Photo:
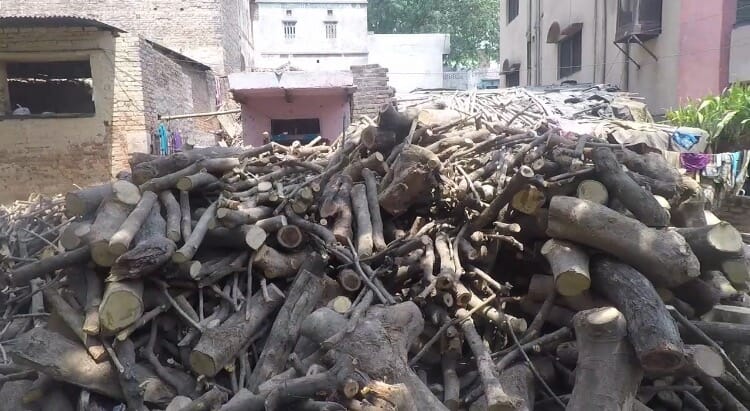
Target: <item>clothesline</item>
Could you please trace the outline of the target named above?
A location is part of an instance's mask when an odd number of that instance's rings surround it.
[[[747,178],[748,164],[750,164],[750,150],[746,150],[727,153],[712,154],[702,153],[688,153],[663,150],[662,153],[668,163],[678,168],[683,169],[690,175],[694,177],[698,180],[710,180],[717,184],[721,185],[729,192],[736,194],[742,190]]]

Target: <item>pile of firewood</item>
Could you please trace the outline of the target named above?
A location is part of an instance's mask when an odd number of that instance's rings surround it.
[[[62,200],[15,212],[19,218],[4,218],[0,231],[6,238],[35,238],[33,250],[13,243],[3,252],[0,339],[0,408],[12,410],[369,410],[647,410],[746,410],[750,395],[750,307],[747,257],[740,233],[708,212],[699,185],[681,176],[657,154],[637,152],[585,136],[570,141],[542,122],[537,129],[519,130],[449,110],[423,108],[402,113],[384,105],[377,122],[364,118],[329,146],[319,139],[305,145],[194,149],[166,157],[132,155],[130,171],[116,181],[67,193],[63,215],[54,212]]]

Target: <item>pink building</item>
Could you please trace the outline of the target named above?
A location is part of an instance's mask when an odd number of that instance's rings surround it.
[[[279,74],[272,72],[252,72],[234,73],[229,75],[229,86],[235,100],[242,104],[242,119],[245,144],[256,146],[263,144],[263,133],[268,133],[272,141],[285,142],[296,140],[307,141],[320,136],[331,142],[347,127],[351,120],[351,107],[352,95],[355,89],[352,73],[348,71],[287,71]]]
[[[590,0],[506,0],[501,5],[500,20],[501,62],[512,69],[503,75],[502,85],[548,85],[568,81],[583,83],[609,83],[639,94],[645,98],[652,112],[659,114],[687,99],[720,93],[730,82],[750,81],[750,0],[617,0],[594,1]]]

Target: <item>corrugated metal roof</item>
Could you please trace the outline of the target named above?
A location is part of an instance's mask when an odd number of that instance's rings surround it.
[[[26,27],[94,27],[115,32],[126,32],[121,29],[91,18],[77,16],[63,15],[44,15],[22,16],[0,16],[0,27],[15,27],[19,28]]]

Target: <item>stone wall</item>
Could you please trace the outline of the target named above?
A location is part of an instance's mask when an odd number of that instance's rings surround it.
[[[388,84],[388,69],[376,64],[351,66],[354,83],[358,90],[353,94],[352,105],[352,121],[357,121],[363,114],[375,119],[379,113],[379,109],[382,104],[392,102],[394,95],[394,91]]]
[[[742,233],[750,233],[750,197],[746,196],[732,196],[722,200],[721,204],[716,213],[719,218],[732,224]]]
[[[130,32],[136,33],[210,66],[218,73],[222,74],[241,70],[242,64],[240,58],[242,48],[250,48],[249,34],[243,38],[240,33],[251,33],[249,18],[241,18],[240,10],[249,10],[249,5],[241,5],[248,0],[107,0],[3,0],[0,9],[0,16],[29,15],[66,15],[90,17]]]

